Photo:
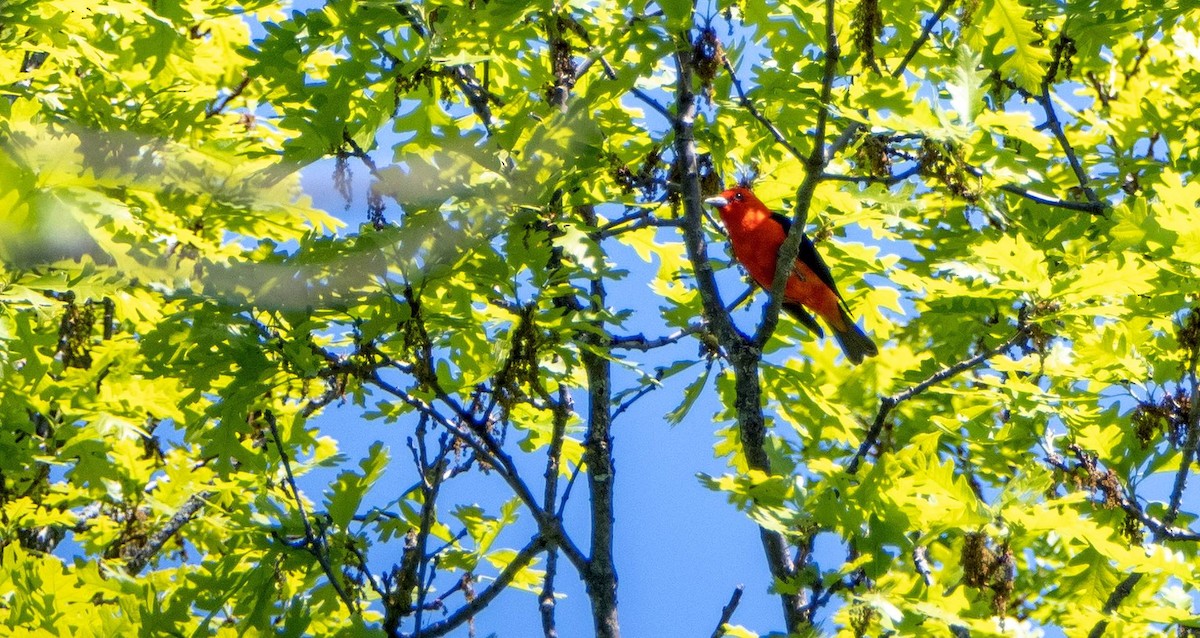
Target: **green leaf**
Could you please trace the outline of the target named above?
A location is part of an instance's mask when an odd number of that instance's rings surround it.
[[[951,105],[960,122],[969,126],[973,124],[984,106],[982,89],[989,76],[981,66],[981,59],[979,54],[963,44],[957,51],[957,63],[953,69],[951,77],[945,85],[950,97]]]
[[[668,28],[675,30],[689,27],[692,20],[693,2],[690,0],[658,0],[657,3],[662,10],[668,22]]]
[[[1029,10],[1016,0],[992,0],[986,8],[985,16],[980,25],[996,36],[992,39],[991,54],[1002,58],[1001,71],[1010,76],[1014,76],[1021,85],[1034,90],[1040,83],[1051,58],[1046,48],[1040,44],[1045,38],[1035,30],[1035,22],[1028,18]]]
[[[695,379],[688,384],[684,391],[682,400],[676,408],[667,413],[666,420],[673,425],[677,425],[681,423],[690,411],[706,386],[711,372],[711,366],[705,366],[704,371]]]
[[[325,507],[335,525],[345,530],[359,508],[365,495],[374,485],[383,474],[390,460],[390,454],[381,442],[377,442],[369,449],[367,457],[360,461],[361,473],[349,471],[341,472],[331,487],[331,491],[326,495]]]

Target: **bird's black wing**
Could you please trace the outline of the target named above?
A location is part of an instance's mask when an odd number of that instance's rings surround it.
[[[832,289],[839,299],[843,298],[834,281],[830,270],[817,251],[814,244],[807,235],[803,234],[797,259],[810,267],[820,280]],[[772,213],[772,220],[778,223],[783,227],[785,234],[789,232],[792,224],[791,219],[779,213]]]

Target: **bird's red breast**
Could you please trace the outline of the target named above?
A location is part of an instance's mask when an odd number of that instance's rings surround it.
[[[790,224],[790,219],[774,213],[747,188],[738,187],[727,190],[708,202],[716,206],[729,235],[735,257],[746,269],[754,281],[763,288],[770,290],[774,278],[779,250],[786,238]],[[848,327],[840,307],[839,296],[828,268],[820,258],[810,240],[805,236],[791,276],[788,280],[784,292],[784,298],[788,301],[797,302],[810,309],[828,323],[834,330],[845,331]]]

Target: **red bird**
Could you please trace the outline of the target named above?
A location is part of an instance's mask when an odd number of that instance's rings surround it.
[[[812,310],[829,325],[847,358],[854,364],[861,363],[864,357],[878,355],[878,349],[868,336],[858,328],[836,286],[828,267],[819,255],[809,237],[803,235],[798,255],[786,284],[782,308],[821,337],[825,333],[805,308]],[[745,267],[754,281],[762,288],[770,290],[775,275],[778,252],[790,229],[792,220],[768,209],[748,188],[737,187],[726,190],[719,196],[707,199],[705,203],[717,208],[729,234],[735,258]]]

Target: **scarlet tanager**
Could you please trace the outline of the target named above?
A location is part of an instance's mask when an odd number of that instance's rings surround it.
[[[814,312],[829,325],[848,360],[855,364],[861,363],[864,357],[878,355],[878,349],[868,336],[857,326],[837,288],[828,267],[817,252],[813,243],[807,235],[802,235],[800,249],[783,293],[782,309],[819,335],[824,337],[824,332],[805,308]],[[792,220],[768,209],[748,188],[736,187],[704,201],[717,209],[728,231],[735,257],[746,269],[754,281],[764,289],[770,289],[775,275],[778,252],[790,229]]]

